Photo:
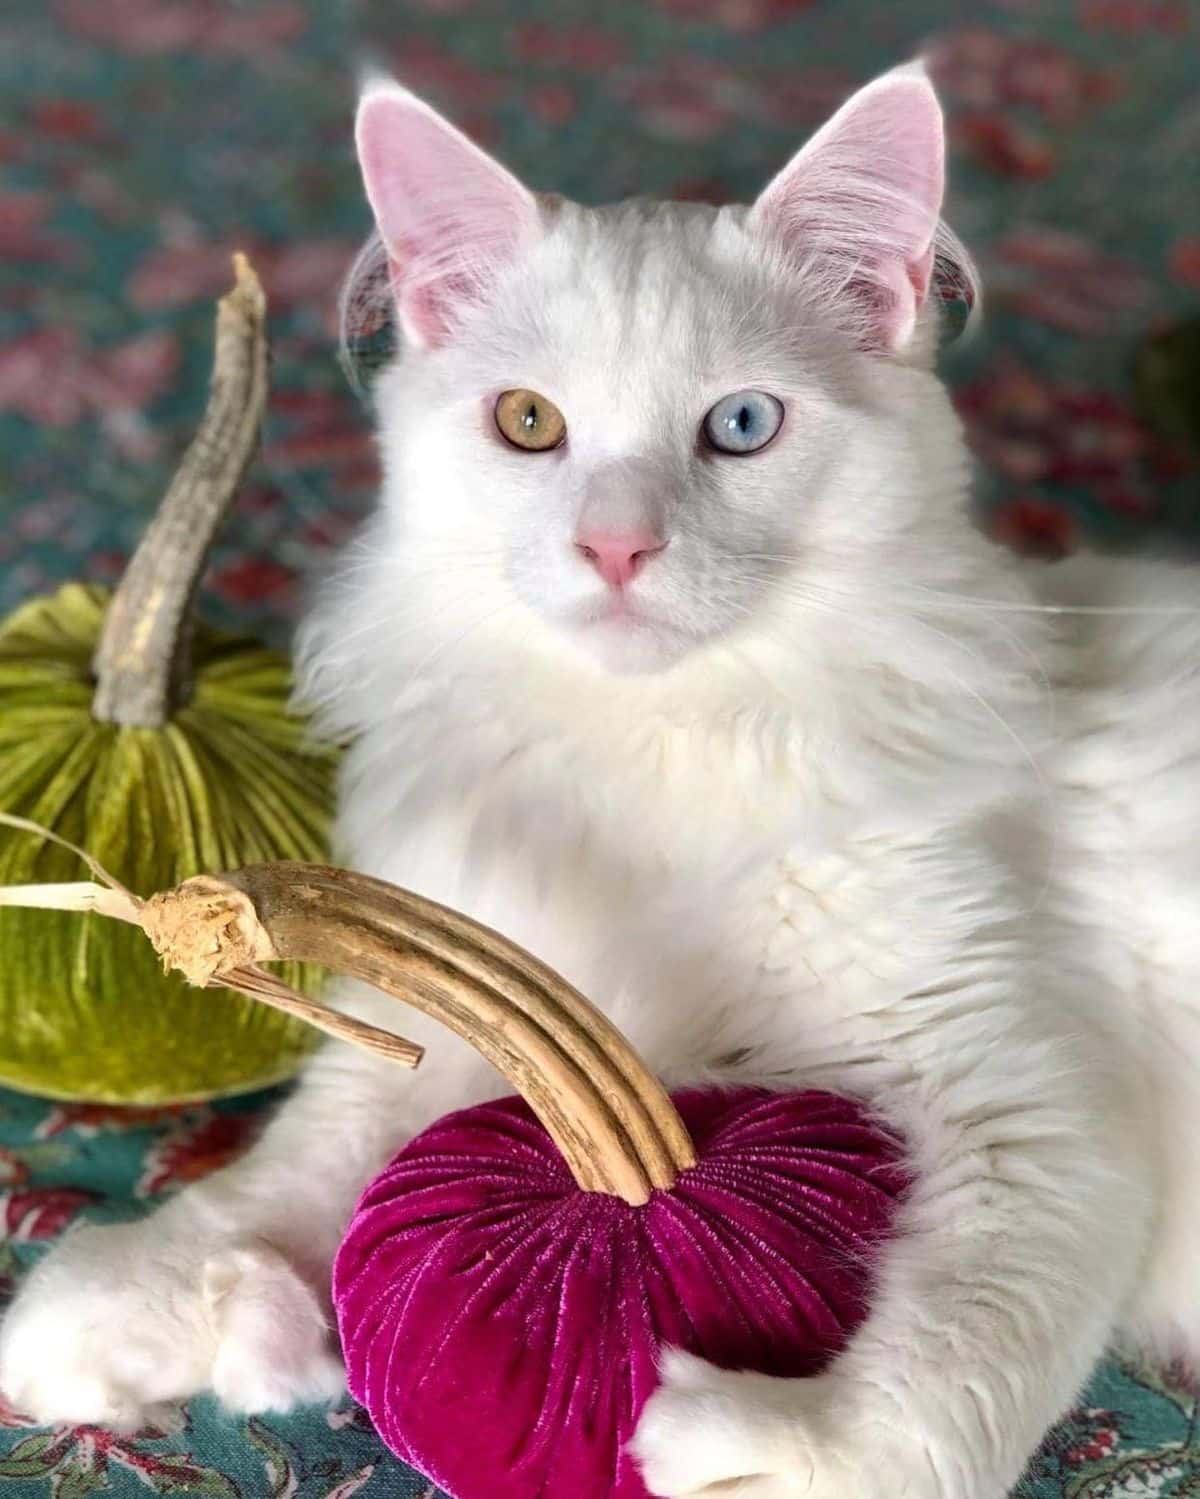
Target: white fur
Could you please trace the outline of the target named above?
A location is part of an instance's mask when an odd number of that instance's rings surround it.
[[[308,690],[331,726],[357,735],[344,778],[341,855],[357,866],[468,911],[537,951],[601,1004],[667,1078],[831,1087],[863,1097],[906,1135],[917,1174],[864,1327],[824,1376],[785,1383],[669,1358],[635,1444],[654,1494],[884,1499],[1001,1499],[1116,1332],[1162,1353],[1200,1354],[1200,1302],[1189,1285],[1200,1248],[1200,1157],[1188,1143],[1200,1106],[1200,939],[1196,938],[1200,636],[1182,569],[1026,570],[978,536],[966,518],[967,465],[956,417],[930,367],[934,330],[927,306],[897,354],[872,354],[846,335],[826,281],[808,279],[744,210],[635,204],[600,211],[550,204],[537,240],[500,266],[451,339],[401,358],[376,391],[387,476],[382,507],[304,632]],[[243,1161],[185,1192],[144,1227],[80,1231],[39,1265],[0,1334],[0,1384],[41,1419],[132,1420],[149,1406],[212,1384],[245,1409],[326,1393],[333,1381],[308,1287],[324,1295],[329,1258],[359,1187],[406,1138],[438,1114],[505,1088],[464,1045],[413,1019],[430,1057],[415,1078],[331,1046]],[[671,545],[632,584],[639,622],[604,620],[602,584],[572,548],[574,516],[601,489],[653,495],[667,517]],[[721,394],[752,385],[776,394],[788,411],[779,438],[754,458],[717,459],[695,444],[702,415]],[[567,446],[534,456],[504,448],[489,423],[496,392],[518,384],[543,392],[567,415]],[[1101,606],[1154,605],[1160,613],[1047,615],[1035,606],[1043,581]],[[395,1004],[348,989],[346,1005],[390,1025]]]

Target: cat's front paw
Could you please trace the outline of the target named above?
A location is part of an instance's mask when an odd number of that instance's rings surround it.
[[[253,1412],[333,1397],[345,1386],[341,1365],[333,1353],[318,1298],[286,1261],[266,1244],[211,1237],[200,1228],[162,1216],[136,1224],[81,1228],[69,1234],[33,1269],[0,1327],[0,1388],[11,1403],[40,1423],[92,1424],[128,1431],[159,1418],[161,1408],[211,1387],[230,1408]]]
[[[336,1352],[317,1296],[283,1257],[263,1244],[229,1245],[206,1259],[202,1279],[203,1299],[217,1339],[212,1369],[212,1388],[227,1409],[247,1413],[288,1410],[297,1405],[333,1400],[345,1391],[345,1368]]]
[[[647,1489],[661,1499],[867,1499],[953,1499],[940,1480],[919,1424],[897,1423],[894,1407],[877,1408],[869,1393],[832,1373],[808,1379],[780,1379],[747,1372],[727,1372],[676,1350],[663,1356],[661,1385],[645,1406],[631,1449],[641,1465]]]
[[[643,1410],[631,1449],[640,1464],[647,1489],[662,1499],[697,1499],[711,1495],[741,1496],[745,1499],[787,1499],[802,1494],[825,1499],[826,1490],[813,1487],[814,1471],[794,1400],[796,1382],[722,1370],[675,1349],[663,1354],[660,1385]],[[842,1499],[849,1499],[850,1490],[842,1490]]]

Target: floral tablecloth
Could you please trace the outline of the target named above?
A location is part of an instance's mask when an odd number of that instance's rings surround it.
[[[1146,344],[1200,315],[1200,13],[1190,0],[490,0],[5,0],[0,28],[0,610],[67,577],[114,578],[197,415],[208,367],[212,297],[226,286],[231,248],[252,250],[271,299],[276,362],[264,451],[216,554],[206,600],[210,614],[285,639],[308,577],[365,512],[378,474],[364,407],[334,358],[336,286],[368,223],[349,152],[354,70],[366,55],[393,67],[537,185],[597,202],[636,191],[747,197],[852,86],[919,49],[927,51],[950,114],[954,221],[981,261],[991,309],[980,337],[949,350],[946,368],[980,457],[982,511],[995,534],[1056,554],[1088,535],[1105,543],[1200,534],[1195,387],[1146,403],[1136,378]],[[93,1430],[37,1431],[11,1410],[0,1411],[0,1499],[173,1492],[280,1499],[357,1494],[402,1499],[431,1492],[386,1455],[353,1407],[252,1421],[230,1420],[201,1399],[175,1429],[118,1440]],[[261,1100],[147,1116],[65,1109],[0,1093],[0,1287],[75,1216],[127,1216],[237,1148]],[[1035,1463],[1023,1499],[1139,1499],[1200,1494],[1195,1390],[1180,1373],[1168,1379],[1108,1367]]]

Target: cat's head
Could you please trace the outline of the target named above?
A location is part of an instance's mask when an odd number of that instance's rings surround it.
[[[858,595],[878,586],[880,567],[921,546],[931,492],[962,493],[962,445],[942,389],[930,373],[937,315],[930,305],[935,258],[954,257],[955,245],[942,228],[943,126],[937,99],[922,69],[890,72],[856,94],[745,208],[635,202],[595,210],[536,195],[416,97],[389,81],[370,86],[360,105],[356,140],[403,349],[376,389],[387,472],[388,543],[403,552],[409,587],[440,600],[455,630],[553,652],[605,673],[660,673],[705,650],[792,628],[798,600],[852,610]]]

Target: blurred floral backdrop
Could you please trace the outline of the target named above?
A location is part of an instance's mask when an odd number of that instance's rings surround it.
[[[226,283],[231,246],[254,251],[272,297],[277,368],[264,454],[216,558],[209,609],[283,634],[302,596],[301,579],[352,527],[372,498],[376,463],[365,411],[334,357],[335,289],[368,224],[349,147],[355,72],[381,62],[437,103],[535,185],[598,201],[636,192],[746,198],[856,83],[921,49],[928,53],[951,115],[953,222],[980,257],[988,309],[982,334],[945,360],[983,464],[980,493],[993,531],[1052,554],[1089,535],[1109,544],[1196,528],[1200,469],[1171,395],[1138,402],[1136,373],[1150,339],[1189,349],[1176,325],[1200,311],[1200,34],[1193,0],[905,0],[522,0],[259,0],[7,0],[0,60],[0,609],[68,574],[111,580],[155,500],[198,411],[207,370],[211,299]]]

